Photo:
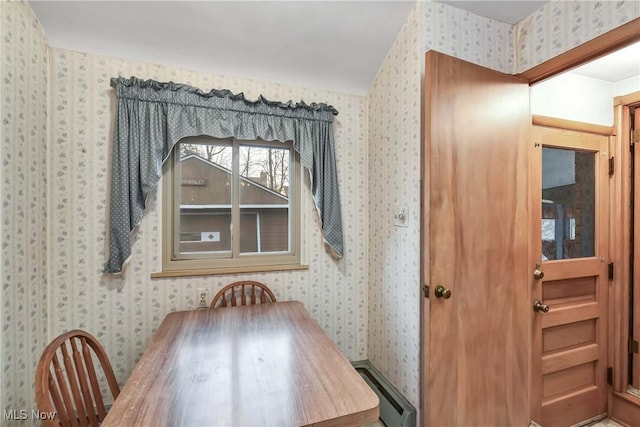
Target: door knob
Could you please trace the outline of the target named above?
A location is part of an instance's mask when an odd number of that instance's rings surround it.
[[[537,300],[535,300],[534,303],[533,308],[535,312],[537,312],[548,313],[550,309],[548,305],[544,304]]]
[[[543,278],[544,276],[544,272],[538,269],[535,269],[533,274],[535,279],[539,280]]]
[[[439,285],[435,287],[434,291],[434,295],[439,298],[448,299],[450,298],[452,294],[451,290],[443,287],[444,286]]]

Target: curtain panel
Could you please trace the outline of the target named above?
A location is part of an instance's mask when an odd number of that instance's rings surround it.
[[[341,258],[343,254],[343,235],[340,200],[334,147],[333,118],[339,113],[332,106],[322,103],[286,103],[270,101],[261,96],[255,101],[247,100],[243,93],[235,94],[227,90],[212,90],[206,93],[188,85],[130,78],[111,78],[111,86],[116,89],[117,103],[112,155],[110,216],[109,221],[109,257],[104,269],[105,273],[120,273],[131,252],[131,233],[142,219],[148,194],[156,187],[162,173],[162,166],[177,142],[186,137],[204,135],[219,138],[234,138],[243,140],[293,141],[294,150],[299,153],[302,166],[307,170],[311,179],[312,193],[322,227],[324,239],[334,257]]]

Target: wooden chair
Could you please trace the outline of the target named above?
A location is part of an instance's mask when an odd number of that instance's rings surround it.
[[[229,284],[219,291],[214,298],[210,306],[211,309],[222,307],[242,305],[240,306],[257,304],[259,297],[259,302],[263,304],[277,301],[272,291],[265,285],[256,281],[240,281]]]
[[[73,330],[59,336],[45,348],[36,369],[36,405],[41,412],[57,413],[56,419],[43,421],[44,427],[63,426],[99,426],[106,416],[106,410],[94,364],[100,365],[114,400],[116,399],[120,391],[110,362],[102,346],[91,334],[81,330]]]

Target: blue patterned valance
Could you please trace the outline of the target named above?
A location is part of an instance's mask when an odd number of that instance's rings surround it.
[[[162,165],[177,142],[186,137],[205,135],[218,138],[233,138],[251,140],[259,138],[268,141],[293,141],[294,149],[299,153],[301,162],[310,175],[314,200],[322,224],[324,238],[333,255],[339,258],[343,256],[343,234],[333,132],[333,117],[339,113],[332,107],[326,104],[287,103],[268,101],[261,96],[255,101],[246,100],[243,93],[234,94],[227,90],[212,90],[206,93],[188,85],[118,77],[111,79],[111,86],[115,88],[118,100],[113,143],[109,240],[109,258],[105,266],[105,273],[120,273],[124,264],[131,254],[131,231],[141,222],[147,196],[156,186],[162,173]]]

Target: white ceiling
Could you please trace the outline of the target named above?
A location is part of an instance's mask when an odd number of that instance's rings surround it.
[[[381,1],[377,0],[343,1],[313,0],[291,1],[182,1],[79,1],[29,0],[43,27],[49,44],[56,47],[222,74],[365,95],[415,2],[410,0]],[[477,14],[508,23],[520,22],[547,1],[439,1]]]
[[[526,0],[512,1],[485,1],[481,0],[471,1],[454,0],[448,1],[439,0],[438,2],[446,4],[458,8],[466,10],[477,15],[487,17],[502,22],[510,24],[515,24],[527,17],[547,3],[549,1],[530,1]]]
[[[365,94],[396,37],[414,5],[411,1],[113,1],[31,1],[31,5],[43,27],[48,41],[51,46],[217,73],[360,94]]]
[[[411,0],[312,1],[81,1],[29,0],[43,27],[48,41],[51,46],[217,73],[360,94],[365,94],[415,3]],[[447,1],[451,5],[506,22],[516,22],[527,16],[545,1]]]
[[[640,75],[640,42],[639,42],[595,60],[571,71],[571,73],[615,83]]]

